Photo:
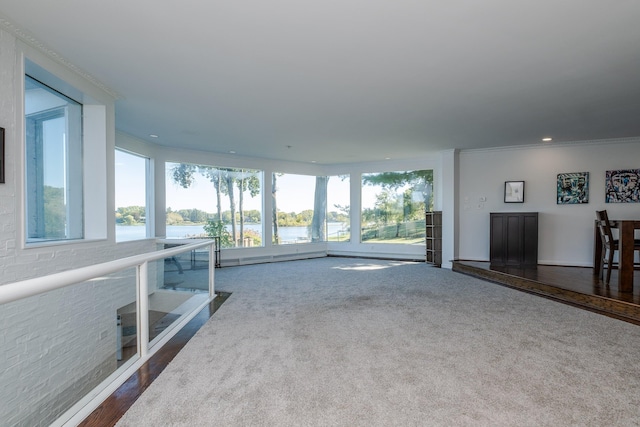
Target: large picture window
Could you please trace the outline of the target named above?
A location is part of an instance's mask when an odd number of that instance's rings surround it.
[[[369,243],[424,244],[425,240],[425,211],[432,209],[433,170],[418,170],[362,174],[362,221],[361,241]]]
[[[279,173],[272,174],[273,188],[272,198],[273,204],[272,224],[273,230],[273,244],[311,243],[328,241],[339,242],[350,241],[350,226],[349,213],[350,197],[349,176],[315,176]]]
[[[289,244],[326,241],[326,198],[328,177],[318,177],[314,176],[280,173],[272,173],[272,192],[273,209],[272,216],[273,244]]]
[[[166,163],[167,184],[166,199],[166,222],[167,238],[195,238],[220,237],[223,248],[262,246],[262,171],[180,163]]]
[[[115,149],[115,201],[116,211],[115,215],[116,231],[116,242],[127,241],[148,238],[147,227],[147,192],[146,185],[149,159],[121,150]]]
[[[350,226],[350,175],[340,175],[338,176],[332,176],[328,177],[327,194],[327,240],[330,242],[349,242],[351,233]]]
[[[84,224],[83,220],[82,137],[82,104],[26,75],[25,84],[26,183],[26,230],[27,242],[73,239],[83,239]]]

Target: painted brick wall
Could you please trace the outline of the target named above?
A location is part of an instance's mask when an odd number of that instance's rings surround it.
[[[0,419],[9,421],[9,425],[48,425],[90,390],[116,370],[116,315],[118,308],[135,301],[135,269],[131,268],[96,281],[86,282],[0,306],[0,345],[3,350],[0,354],[0,382],[4,385],[0,389]],[[133,255],[150,250],[150,241],[116,245],[103,245],[94,252],[92,263],[97,263],[118,256]],[[73,250],[63,256],[52,249],[51,259],[39,262],[39,272],[46,275],[46,266],[52,271],[58,271],[62,266],[79,266],[73,256]],[[81,251],[86,258],[89,251]],[[42,253],[35,256],[44,258]]]
[[[48,425],[62,412],[114,370],[116,366],[116,309],[135,300],[135,279],[133,268],[88,284],[76,285],[23,300],[0,306],[0,425],[22,425],[27,426]],[[107,241],[78,243],[23,249],[20,243],[19,198],[22,144],[16,141],[18,84],[23,77],[16,72],[17,44],[15,36],[0,24],[0,127],[5,128],[6,143],[5,156],[6,166],[5,173],[6,183],[0,185],[0,286],[26,279],[99,263],[155,250],[157,245],[151,240],[117,244]]]

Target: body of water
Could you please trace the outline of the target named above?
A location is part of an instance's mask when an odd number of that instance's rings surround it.
[[[166,227],[167,238],[186,238],[206,234],[202,225],[171,225]],[[279,227],[279,233],[281,242],[292,243],[292,242],[309,240],[308,231],[308,227],[304,226],[302,227]],[[119,242],[141,239],[145,238],[145,226],[122,226],[116,225],[116,240]],[[328,232],[329,236],[336,236],[338,232],[345,231],[342,223],[328,223]],[[262,235],[262,224],[245,224],[244,229],[256,231],[260,235]],[[231,232],[231,225],[226,225],[227,229]],[[236,230],[239,234],[239,225]]]

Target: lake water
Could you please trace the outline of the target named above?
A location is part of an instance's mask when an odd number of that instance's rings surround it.
[[[167,238],[183,238],[206,234],[202,225],[171,225],[166,227]],[[145,226],[122,226],[116,225],[116,239],[118,242],[142,239],[145,237]],[[293,243],[291,242],[308,240],[308,227],[279,227],[279,234],[282,242]],[[343,223],[328,223],[328,232],[329,236],[336,236],[338,232],[344,232]],[[245,224],[244,230],[253,230],[262,235],[262,224]],[[231,225],[226,225],[227,229],[231,232]],[[236,231],[239,232],[239,226]]]

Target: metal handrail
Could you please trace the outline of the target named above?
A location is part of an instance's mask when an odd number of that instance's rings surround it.
[[[96,277],[108,274],[128,268],[137,266],[147,262],[170,257],[188,251],[212,245],[214,241],[206,241],[158,251],[142,254],[98,264],[25,280],[4,285],[0,285],[0,304],[11,302],[86,281]]]

